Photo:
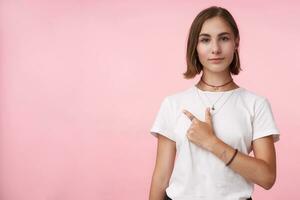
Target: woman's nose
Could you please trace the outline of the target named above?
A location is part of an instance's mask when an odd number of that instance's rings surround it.
[[[212,42],[212,53],[215,54],[219,54],[221,51],[220,44],[219,46],[218,42]]]

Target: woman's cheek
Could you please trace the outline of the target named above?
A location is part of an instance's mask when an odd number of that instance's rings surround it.
[[[235,53],[234,52],[235,48],[233,43],[231,43],[229,44],[224,46],[224,49],[226,53],[227,51],[227,55],[231,55]]]
[[[208,56],[207,51],[204,47],[199,46],[197,47],[198,57],[200,58],[200,62],[201,61],[207,60],[207,54]]]

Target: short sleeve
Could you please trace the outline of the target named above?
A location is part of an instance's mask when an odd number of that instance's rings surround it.
[[[175,137],[173,133],[173,125],[172,118],[174,117],[171,104],[170,105],[170,101],[167,96],[161,103],[158,113],[156,115],[154,122],[150,131],[150,133],[156,137],[158,137],[157,133],[158,134],[160,134],[174,141],[175,141]]]
[[[259,138],[271,135],[273,135],[274,143],[280,140],[280,134],[275,122],[271,107],[271,106],[269,102],[266,98],[257,106],[256,105],[255,112],[253,122],[253,140],[255,140]]]

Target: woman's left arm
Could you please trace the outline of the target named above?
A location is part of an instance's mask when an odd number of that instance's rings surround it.
[[[252,142],[254,154],[254,157],[245,154],[239,151],[233,160],[228,167],[229,167],[236,172],[248,180],[262,187],[267,190],[271,188],[274,184],[276,179],[276,153],[274,145],[273,136],[271,135],[266,137],[258,138]],[[203,148],[211,152],[219,158],[225,163],[228,163],[234,154],[236,150],[229,145],[225,143],[215,135],[212,124],[212,119],[209,110],[210,109],[206,109],[205,122],[203,122],[195,117],[193,114],[186,110],[183,111],[192,122],[191,126],[187,131],[187,137],[190,141]]]
[[[248,180],[254,183],[259,185],[268,191],[274,184],[276,179],[276,151],[275,149],[272,135],[264,137],[254,140],[252,144],[253,146],[254,157],[245,154],[239,151],[233,160],[228,167],[235,171]],[[235,149],[218,138],[216,136],[210,143],[207,147],[207,149],[219,158],[226,163],[231,159],[234,154]]]

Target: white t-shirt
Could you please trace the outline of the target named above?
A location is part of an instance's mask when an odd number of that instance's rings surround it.
[[[150,131],[156,138],[158,133],[176,142],[176,158],[173,171],[166,192],[168,196],[174,200],[213,200],[217,199],[234,200],[242,200],[250,197],[253,192],[254,184],[248,181],[229,167],[226,167],[224,162],[210,152],[201,148],[188,140],[186,136],[187,129],[190,127],[191,121],[182,111],[184,109],[188,110],[201,121],[205,121],[205,108],[211,106],[216,100],[215,109],[212,113],[213,126],[216,136],[232,147],[237,149],[247,155],[252,151],[251,141],[269,135],[273,135],[274,142],[278,142],[280,134],[275,122],[269,102],[266,98],[255,94],[242,87],[228,91],[222,92],[211,92],[201,90],[195,86],[185,90],[169,96],[165,97],[161,104],[153,125]]]

